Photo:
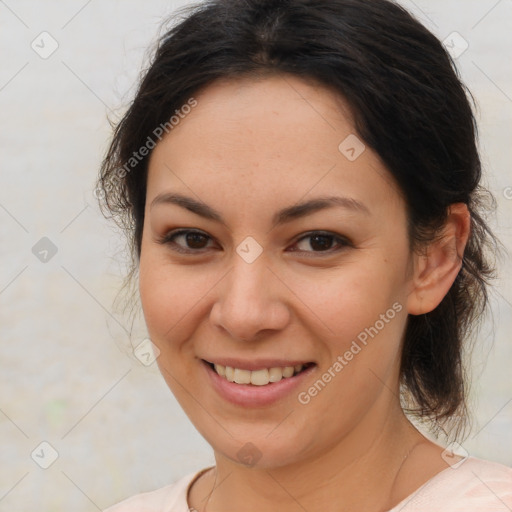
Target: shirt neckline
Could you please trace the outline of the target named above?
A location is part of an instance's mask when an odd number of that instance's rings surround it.
[[[449,473],[449,470],[453,471],[455,469],[451,466],[449,466],[435,474],[414,491],[407,496],[402,500],[386,512],[394,512],[400,510],[410,501],[419,495],[424,489],[443,477],[445,473]],[[466,463],[475,459],[475,457],[467,456],[463,463]]]
[[[435,474],[419,487],[386,512],[393,512],[400,509],[402,507],[408,502],[417,496],[423,489],[439,479],[450,470],[454,469],[450,466],[449,466]],[[189,503],[189,493],[192,486],[204,473],[216,467],[215,465],[199,470],[186,487],[185,498],[187,509],[189,511],[195,510]],[[469,455],[464,462],[467,462],[475,458]]]
[[[217,467],[214,465],[209,467],[208,467],[201,470],[197,472],[190,482],[188,484],[185,491],[185,499],[188,512],[189,511],[193,511],[195,510],[189,503],[189,496],[190,490],[193,484],[205,473],[211,469]]]

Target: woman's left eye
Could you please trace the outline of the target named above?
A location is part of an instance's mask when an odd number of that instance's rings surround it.
[[[303,244],[304,246],[308,246],[314,249],[313,251],[309,251],[304,249],[298,249],[298,252],[315,252],[317,253],[334,252],[339,251],[348,246],[352,245],[349,240],[338,235],[324,232],[318,232],[312,232],[300,238],[294,245]],[[338,249],[332,250],[332,244],[337,241]],[[302,242],[308,239],[311,241],[304,243]],[[294,253],[296,250],[292,250]]]
[[[352,245],[348,239],[339,235],[327,232],[315,231],[307,234],[298,239],[291,247],[298,246],[302,244],[302,248],[296,249],[291,249],[291,252],[314,253],[318,253],[335,252]],[[205,245],[211,237],[202,232],[193,230],[178,230],[167,234],[159,240],[160,243],[171,245],[173,250],[182,253],[187,253],[189,254],[202,252],[205,249],[209,249]],[[175,241],[181,238],[184,240],[185,247]],[[332,246],[334,242],[337,242],[338,248],[333,250]],[[307,250],[308,246],[314,250]],[[309,239],[309,242],[304,242]]]

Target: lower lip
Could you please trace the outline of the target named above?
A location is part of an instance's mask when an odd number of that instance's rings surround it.
[[[239,406],[250,407],[262,407],[274,403],[290,394],[305,381],[311,373],[315,371],[316,365],[312,366],[292,377],[283,378],[278,382],[270,383],[267,385],[259,386],[248,384],[239,384],[230,382],[216,373],[205,361],[201,361],[202,365],[205,369],[215,389],[223,398],[232,403]]]

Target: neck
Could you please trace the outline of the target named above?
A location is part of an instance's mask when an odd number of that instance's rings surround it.
[[[245,467],[216,452],[216,468],[190,493],[189,502],[198,512],[223,512],[229,510],[239,510],[247,512],[278,509],[283,512],[296,512],[300,507],[311,512],[359,512],[363,510],[380,512],[388,510],[405,498],[432,476],[444,468],[438,446],[430,442],[410,424],[398,404],[390,408],[389,402],[369,412],[347,435],[326,446],[323,452],[298,459],[292,464],[280,467],[254,468]],[[426,470],[411,474],[408,467],[403,477],[404,470],[411,455],[419,447],[423,455],[431,459]]]

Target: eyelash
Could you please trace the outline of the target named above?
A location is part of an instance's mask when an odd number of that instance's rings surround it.
[[[305,234],[295,241],[294,245],[305,239],[320,236],[330,238],[338,242],[341,247],[335,250],[329,249],[322,251],[302,251],[294,250],[290,252],[312,253],[320,255],[330,255],[334,252],[339,252],[348,247],[354,247],[348,239],[337,234],[323,231],[312,231]],[[157,240],[159,243],[172,246],[172,250],[184,254],[201,254],[206,249],[185,249],[174,242],[176,237],[190,233],[196,233],[211,240],[212,238],[207,235],[203,232],[195,230],[190,230],[180,229],[182,230],[172,231],[166,234]]]

